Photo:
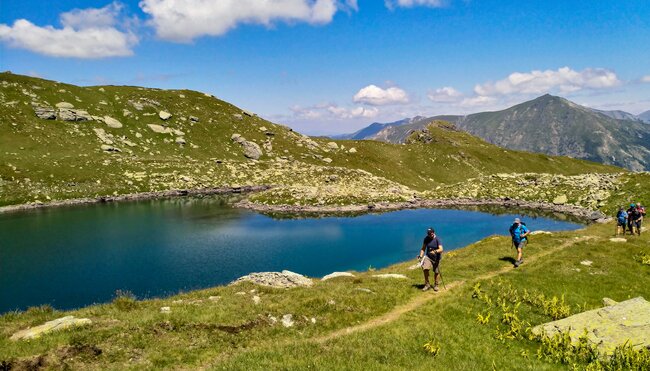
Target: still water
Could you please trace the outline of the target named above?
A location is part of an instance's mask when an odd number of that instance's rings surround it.
[[[277,219],[250,211],[232,208],[224,197],[183,198],[48,209],[20,213],[0,214],[0,313],[48,303],[58,309],[69,309],[112,300],[117,290],[130,291],[139,298],[157,297],[227,283],[250,272],[288,270],[315,277],[338,271],[380,268],[413,258],[419,250],[427,227],[434,226],[447,251],[461,247],[493,234],[508,234],[508,228],[514,217],[522,217],[531,230],[574,230],[582,227],[577,223],[504,211],[493,213],[465,210],[439,209],[406,210],[349,217]]]

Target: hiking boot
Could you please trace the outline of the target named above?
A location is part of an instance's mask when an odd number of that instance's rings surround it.
[[[514,265],[514,269],[515,268],[519,267],[520,263],[519,261],[515,261]]]
[[[432,288],[431,287],[429,284],[425,284],[425,285],[422,290],[422,291],[426,291]]]
[[[433,287],[433,290],[436,292],[440,291],[439,290],[439,288],[437,284],[436,283]]]

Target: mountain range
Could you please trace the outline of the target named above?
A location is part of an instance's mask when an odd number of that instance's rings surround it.
[[[602,111],[582,106],[563,98],[547,94],[501,111],[476,113],[464,116],[458,115],[448,115],[425,118],[419,117],[387,124],[374,124],[357,132],[356,139],[368,139],[396,143],[405,143],[410,134],[425,127],[433,120],[444,120],[455,124],[458,128],[492,143],[505,148],[583,159],[627,168],[636,171],[650,170],[650,111],[637,116],[621,111]],[[361,138],[358,134],[366,132],[371,134]]]

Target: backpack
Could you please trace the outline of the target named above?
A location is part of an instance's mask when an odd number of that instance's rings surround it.
[[[646,214],[646,212],[645,207],[642,206],[638,208],[637,209],[642,216],[645,216]]]
[[[627,214],[625,211],[619,211],[617,215],[618,222],[622,224],[625,223],[626,220],[628,215]]]
[[[526,224],[522,222],[518,225],[514,223],[510,226],[509,231],[512,238],[514,242],[519,243],[521,240],[521,230],[520,226],[526,226]]]

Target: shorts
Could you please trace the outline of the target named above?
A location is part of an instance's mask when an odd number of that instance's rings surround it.
[[[618,221],[617,222],[617,226],[625,228],[626,224],[627,226],[627,221],[622,221],[624,222]]]
[[[422,265],[422,269],[425,270],[433,270],[435,274],[436,273],[440,273],[439,264],[439,260],[434,261],[427,256],[425,255],[423,258]]]
[[[643,222],[639,221],[633,221],[631,225],[638,229],[642,228],[641,227],[641,223]]]
[[[520,249],[518,248],[522,248],[523,249],[527,244],[527,240],[523,240],[521,241],[517,244],[518,243],[514,243],[515,248]]]

